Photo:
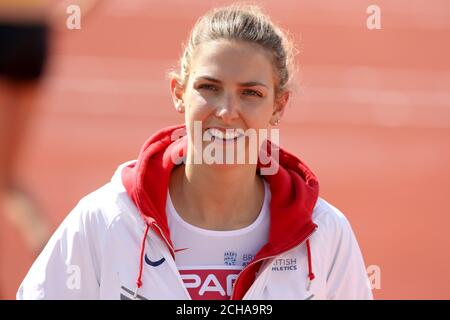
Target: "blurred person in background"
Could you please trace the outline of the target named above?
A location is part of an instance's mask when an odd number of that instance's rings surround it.
[[[24,239],[30,251],[38,254],[49,237],[49,227],[48,223],[40,211],[37,203],[16,176],[20,150],[23,144],[27,131],[36,111],[36,103],[44,73],[48,64],[52,30],[65,29],[66,11],[67,6],[74,4],[79,5],[84,16],[91,10],[98,1],[89,0],[79,1],[37,0],[0,0],[0,241],[1,249],[8,245],[4,236],[11,227]],[[0,282],[0,299],[2,296],[2,286]],[[9,259],[3,258],[3,263],[7,263]]]
[[[17,170],[16,165],[18,161],[19,152],[24,140],[27,129],[35,111],[39,86],[48,60],[49,42],[50,33],[47,13],[48,0],[0,0],[0,217],[3,229],[14,225],[25,239],[31,250],[37,251],[48,238],[48,228],[46,223],[39,213],[36,203],[16,178]]]

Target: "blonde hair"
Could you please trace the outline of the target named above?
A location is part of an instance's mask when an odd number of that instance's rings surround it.
[[[193,56],[198,46],[205,42],[224,39],[240,41],[258,44],[272,54],[274,71],[276,72],[277,80],[275,91],[277,95],[287,90],[293,76],[294,70],[294,62],[295,48],[285,32],[275,25],[270,19],[257,5],[234,4],[232,5],[213,9],[198,19],[190,34],[189,38],[179,62],[180,66],[180,74],[174,71],[170,72],[170,76],[176,78],[182,86],[185,86],[189,77],[190,67]]]

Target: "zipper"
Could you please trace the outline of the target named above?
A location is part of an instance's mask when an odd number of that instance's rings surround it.
[[[270,256],[258,259],[258,260],[253,261],[246,266],[239,274],[236,279],[233,286],[231,295],[230,300],[233,300],[235,289],[237,286],[238,281],[243,273],[247,269],[252,265],[261,262],[261,261],[276,257],[290,250],[295,247],[300,246],[306,242],[312,235],[317,229],[317,227],[316,227],[306,236],[307,237],[298,244],[294,245],[275,255]]]
[[[158,229],[159,232],[163,238],[164,241],[168,247],[171,251],[172,255],[175,256],[175,250],[170,244],[167,240],[164,234],[161,229],[155,221],[154,220],[151,224]],[[188,298],[188,300],[192,300],[192,299],[184,284],[183,280],[179,278],[181,282],[180,283],[184,289],[185,292]]]
[[[169,248],[173,257],[175,256],[175,250],[166,238],[160,227],[159,227],[154,218],[151,218],[151,225],[157,228],[159,232],[166,244]],[[141,203],[140,198],[138,193],[137,198],[137,207],[140,208],[141,208]],[[148,223],[147,222],[146,219],[144,217],[144,222]],[[153,229],[152,227],[153,231],[156,231]],[[139,163],[138,164],[139,166]]]
[[[159,227],[155,221],[152,221],[152,225],[156,227],[159,231],[159,232],[163,238],[163,240],[164,240],[166,244],[169,248],[170,249],[173,256],[175,255],[175,250],[166,238],[160,227]]]

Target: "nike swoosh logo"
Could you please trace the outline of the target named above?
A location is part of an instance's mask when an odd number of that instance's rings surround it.
[[[147,256],[147,254],[145,254],[145,262],[149,265],[155,267],[156,267],[162,264],[163,262],[164,264],[165,258],[161,258],[160,260],[155,261],[151,261]]]
[[[145,256],[145,262],[149,265],[155,267],[157,267],[163,263],[164,263],[165,259],[166,258],[161,258],[160,260],[154,261],[150,260],[147,255],[146,253]],[[178,252],[183,251],[189,249],[187,248],[182,248],[180,249],[175,249],[175,253]]]

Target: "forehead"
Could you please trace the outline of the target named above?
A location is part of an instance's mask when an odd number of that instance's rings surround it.
[[[211,41],[201,44],[194,53],[193,59],[191,63],[191,78],[195,79],[196,77],[206,75],[213,77],[222,81],[242,82],[253,81],[263,81],[269,85],[273,85],[274,76],[270,53],[265,49],[259,45],[240,41],[221,40],[217,41]]]

